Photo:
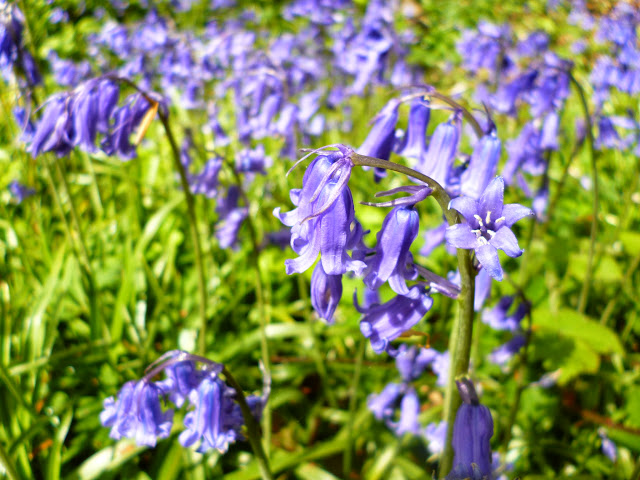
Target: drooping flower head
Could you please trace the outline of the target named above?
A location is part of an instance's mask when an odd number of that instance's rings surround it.
[[[472,382],[467,379],[456,381],[463,402],[457,411],[453,431],[452,445],[454,452],[453,471],[447,476],[447,480],[478,479],[491,478],[492,470],[492,458],[490,444],[490,440],[493,434],[493,419],[488,408],[480,404]]]
[[[325,273],[321,262],[319,262],[314,269],[311,280],[311,302],[314,309],[320,318],[331,324],[334,322],[333,315],[342,296],[342,275],[328,275]]]
[[[226,451],[229,445],[241,437],[241,428],[245,424],[240,407],[235,400],[236,392],[222,381],[219,376],[224,366],[201,357],[177,350],[168,352],[149,367],[141,380],[127,382],[119,392],[117,398],[111,397],[104,400],[104,408],[100,415],[102,426],[111,427],[110,435],[112,439],[131,438],[139,445],[155,446],[158,439],[169,437],[174,413],[172,409],[162,410],[161,400],[167,398],[179,408],[188,400],[193,409],[186,414],[184,422],[186,428],[178,438],[183,446],[190,446],[199,443],[199,451],[204,452],[211,449]],[[258,417],[269,393],[265,393],[264,397],[249,396],[245,399],[253,415]],[[155,382],[151,379],[163,371],[167,373],[167,379]],[[196,367],[196,363],[204,363],[202,368]]]
[[[433,300],[426,292],[425,287],[413,286],[410,292],[410,296],[397,295],[386,303],[379,305],[374,305],[366,309],[360,308],[354,294],[354,302],[358,311],[365,314],[360,323],[360,329],[364,336],[370,340],[373,350],[378,353],[388,350],[391,342],[418,323],[429,310],[433,304]]]
[[[502,280],[503,272],[497,252],[501,248],[509,257],[518,257],[523,253],[511,228],[515,222],[527,216],[533,216],[534,212],[529,208],[516,204],[510,204],[504,205],[504,180],[500,177],[496,177],[487,187],[483,194],[477,201],[469,197],[457,197],[450,202],[449,208],[459,211],[467,222],[447,227],[446,236],[447,243],[453,247],[465,249],[473,249],[479,262],[489,275],[498,281]]]
[[[285,262],[288,274],[305,272],[315,262],[317,255],[321,253],[321,261],[326,275],[340,275],[350,271],[360,274],[365,266],[364,262],[351,258],[346,251],[358,245],[358,239],[354,239],[354,234],[362,231],[355,219],[355,213],[352,196],[347,184],[353,167],[351,156],[353,150],[343,145],[338,145],[338,150],[315,158],[305,172],[302,189],[291,190],[291,199],[298,208],[286,213],[280,213],[280,208],[274,209],[274,214],[286,225],[292,227],[291,247],[300,257]]]
[[[415,280],[417,276],[417,271],[413,264],[413,257],[409,250],[418,233],[419,225],[419,214],[414,207],[416,203],[427,197],[431,192],[430,187],[401,187],[382,194],[394,193],[398,191],[415,191],[413,196],[393,201],[397,206],[386,216],[381,229],[377,236],[377,243],[374,255],[367,259],[367,267],[364,282],[371,289],[377,289],[388,281],[392,289],[398,294],[408,296],[412,294],[420,295],[417,291],[410,291],[405,280]]]

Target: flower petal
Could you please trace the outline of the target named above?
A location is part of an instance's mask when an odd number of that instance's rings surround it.
[[[471,249],[475,249],[478,245],[478,240],[475,234],[471,231],[471,227],[467,224],[457,224],[451,226],[446,229],[445,236],[448,244],[456,248]]]
[[[477,202],[470,197],[464,196],[460,196],[450,201],[448,208],[456,210],[465,218],[472,228],[478,228],[478,220],[473,216],[479,214],[479,206]]]
[[[525,217],[535,215],[533,210],[527,207],[517,204],[508,204],[504,205],[501,216],[505,217],[505,226],[510,227],[514,224],[519,220]]]
[[[509,256],[513,258],[518,257],[522,254],[524,250],[520,249],[517,239],[509,227],[503,227],[496,232],[496,234],[489,241],[490,244],[496,248],[504,251]]]
[[[484,219],[489,211],[491,213],[491,217],[495,219],[501,217],[504,203],[504,180],[501,176],[496,176],[487,187],[479,200],[479,210],[480,216]]]
[[[499,281],[501,281],[503,277],[503,272],[500,263],[496,247],[489,243],[478,247],[480,248],[475,249],[475,253],[478,260],[482,266],[490,276]]]

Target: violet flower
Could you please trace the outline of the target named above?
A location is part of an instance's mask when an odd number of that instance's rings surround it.
[[[502,250],[510,257],[518,257],[523,253],[511,228],[515,222],[527,216],[533,216],[534,212],[530,209],[517,204],[504,204],[504,180],[500,177],[496,177],[488,186],[480,198],[476,201],[469,197],[457,197],[450,202],[449,208],[457,210],[465,218],[466,223],[453,225],[447,228],[446,235],[447,243],[457,248],[468,249],[473,249],[479,262],[489,275],[498,281],[502,280],[503,272],[497,252],[498,248]]]
[[[405,280],[415,280],[417,276],[417,271],[413,264],[413,259],[409,249],[418,234],[419,226],[419,215],[413,206],[400,206],[395,208],[386,216],[381,229],[377,236],[376,253],[367,260],[364,282],[370,289],[377,289],[388,280],[393,291],[401,295],[410,296],[410,291]],[[412,289],[412,293],[419,296],[420,292]]]
[[[334,323],[333,315],[342,296],[342,275],[326,275],[320,261],[314,269],[311,280],[311,302],[314,309],[320,318],[330,324]]]
[[[496,133],[495,126],[491,126],[490,132],[479,139],[475,147],[467,168],[462,174],[460,189],[461,193],[477,200],[485,190],[496,173],[501,152],[501,142]]]
[[[389,160],[392,150],[395,138],[395,127],[398,120],[398,111],[399,101],[394,99],[387,103],[383,109],[378,114],[375,119],[374,124],[364,142],[357,150],[359,154],[385,160]],[[378,181],[386,175],[386,169],[375,168],[375,180]]]
[[[183,446],[188,447],[200,441],[199,452],[205,452],[211,449],[216,449],[222,453],[226,452],[230,443],[234,443],[237,439],[241,437],[240,430],[244,422],[240,408],[233,399],[235,391],[222,382],[217,376],[212,374],[201,381],[197,389],[191,392],[189,399],[195,410],[188,412],[184,419],[185,430],[179,435],[179,441]]]
[[[285,264],[288,274],[305,272],[314,262],[320,252],[324,272],[329,275],[337,275],[352,271],[359,275],[366,266],[363,261],[350,258],[346,250],[355,247],[353,234],[357,227],[352,196],[347,184],[353,165],[350,156],[351,149],[339,144],[338,151],[316,157],[304,174],[302,190],[291,190],[291,199],[298,207],[294,210],[281,215],[279,207],[274,210],[274,214],[286,225],[292,227],[291,245],[294,251],[300,255],[299,258],[286,260]]]
[[[360,323],[360,329],[364,336],[370,340],[372,348],[377,354],[390,348],[389,343],[417,324],[431,308],[433,301],[424,288],[419,286],[414,286],[411,290],[411,297],[398,295],[382,305],[374,305],[365,309],[359,307],[355,298],[356,309],[364,315]]]
[[[461,480],[471,477],[472,479],[491,478],[492,472],[492,458],[490,444],[490,440],[493,434],[493,420],[488,408],[480,404],[472,382],[467,379],[456,381],[463,402],[457,411],[453,431],[452,445],[454,452],[453,471],[447,476],[447,480]]]
[[[430,105],[428,99],[415,98],[411,103],[408,121],[407,131],[403,139],[402,146],[397,152],[398,155],[405,157],[414,159],[420,164],[427,150],[426,139],[426,133],[430,117]]]
[[[424,156],[419,164],[414,168],[420,172],[430,177],[444,187],[448,186],[453,164],[457,151],[460,134],[461,122],[459,113],[455,113],[448,121],[439,125],[436,128],[431,138],[427,152]]]
[[[171,429],[173,417],[173,410],[168,410],[163,413],[160,404],[160,396],[163,392],[155,383],[144,380],[127,382],[122,388],[117,398],[110,397],[104,400],[104,409],[100,415],[100,420],[103,426],[111,428],[110,437],[117,440],[126,437],[135,439],[137,445],[155,446],[158,438],[165,438],[169,436]]]
[[[22,203],[25,199],[35,194],[35,189],[26,186],[22,184],[15,180],[10,183],[8,188],[11,194],[16,200],[18,204]]]

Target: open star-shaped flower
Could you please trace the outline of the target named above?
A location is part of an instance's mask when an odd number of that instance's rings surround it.
[[[518,204],[510,204],[504,205],[504,181],[502,177],[498,176],[490,183],[477,201],[469,197],[457,197],[450,202],[449,208],[456,210],[465,218],[466,223],[453,225],[447,228],[445,236],[448,244],[456,248],[473,249],[479,262],[491,277],[499,281],[504,277],[497,250],[501,249],[509,256],[514,258],[519,256],[523,253],[511,228],[517,221],[525,217],[535,215],[531,209]]]

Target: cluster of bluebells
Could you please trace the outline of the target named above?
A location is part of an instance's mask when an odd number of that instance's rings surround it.
[[[274,213],[287,226],[291,227],[291,247],[301,257],[286,261],[287,273],[302,273],[312,266],[320,252],[321,259],[314,271],[311,284],[312,304],[321,317],[330,322],[342,294],[341,276],[348,272],[362,276],[367,292],[375,292],[387,283],[396,296],[382,304],[376,299],[356,308],[364,315],[359,327],[376,352],[396,353],[390,343],[417,324],[433,305],[431,290],[456,298],[459,290],[452,281],[441,278],[415,263],[410,249],[419,232],[419,214],[416,207],[431,194],[432,189],[424,184],[401,187],[376,194],[380,196],[405,193],[409,196],[371,205],[393,208],[385,218],[374,248],[368,249],[362,241],[362,228],[355,217],[352,196],[347,184],[353,165],[351,155],[363,155],[388,161],[393,152],[408,159],[417,171],[433,178],[454,198],[448,207],[459,212],[465,222],[440,229],[428,240],[432,248],[445,241],[450,248],[473,249],[480,269],[477,310],[488,293],[491,279],[502,280],[503,270],[497,253],[499,249],[514,258],[523,253],[511,228],[519,220],[534,213],[531,209],[517,204],[504,204],[504,179],[495,176],[501,149],[493,123],[489,122],[487,132],[476,140],[473,153],[468,160],[456,165],[455,160],[463,156],[458,149],[461,132],[461,112],[455,110],[449,120],[437,126],[431,138],[427,141],[427,128],[430,117],[430,101],[417,92],[401,98],[389,101],[376,117],[368,136],[356,152],[343,145],[337,145],[338,150],[318,156],[305,172],[302,189],[292,190],[291,199],[298,208],[283,215],[278,207]],[[397,128],[400,105],[411,101],[406,133]],[[376,169],[373,179],[380,180],[384,174],[384,169]]]
[[[591,97],[595,109],[593,123],[598,126],[598,135],[596,141],[596,148],[625,150],[632,149],[636,155],[640,152],[640,127],[636,114],[630,110],[616,114],[612,107],[611,96],[615,91],[628,95],[637,95],[640,91],[640,51],[638,44],[637,28],[640,23],[640,11],[636,5],[619,1],[607,14],[597,18],[593,17],[581,1],[573,0],[571,16],[575,23],[594,37],[597,43],[609,48],[609,52],[600,54],[594,64],[590,76],[590,82],[594,89],[594,93]],[[623,134],[620,129],[628,133]]]
[[[134,439],[137,445],[156,446],[157,440],[170,436],[174,413],[172,409],[163,409],[162,405],[171,402],[178,408],[188,405],[189,409],[184,418],[184,430],[179,436],[179,442],[187,448],[198,444],[198,451],[205,452],[214,449],[224,453],[233,442],[243,438],[241,432],[244,422],[240,406],[235,400],[237,393],[219,377],[224,367],[205,358],[179,351],[169,351],[149,368],[142,380],[126,382],[116,397],[110,397],[104,400],[103,410],[100,415],[102,426],[110,428],[110,437],[116,440],[124,438]],[[259,418],[267,397],[248,396],[246,401],[254,417]],[[163,370],[167,377],[159,382],[151,380]],[[202,363],[204,367],[198,368],[197,363]]]
[[[366,87],[375,84],[407,84],[416,81],[417,71],[405,61],[412,38],[395,34],[393,24],[394,11],[391,5],[381,1],[370,2],[362,19],[351,0],[326,0],[320,3],[299,0],[285,7],[284,17],[297,20],[304,15],[310,22],[296,32],[283,34],[276,38],[257,26],[254,14],[246,10],[239,16],[208,22],[201,33],[181,30],[152,9],[142,21],[127,26],[108,21],[101,32],[91,38],[91,50],[101,61],[100,70],[116,70],[118,74],[134,80],[144,88],[162,91],[184,109],[210,111],[210,127],[216,137],[216,145],[228,138],[226,132],[235,131],[239,141],[248,147],[264,138],[276,136],[283,138],[283,155],[294,156],[299,135],[307,143],[326,129],[328,120],[319,111],[323,107],[338,108],[350,95],[363,95]],[[51,57],[61,82],[86,73],[86,66]],[[213,105],[228,96],[232,95],[235,108],[235,125],[225,119],[221,122]],[[212,84],[214,96],[205,98],[204,92]],[[341,112],[338,122],[345,122],[345,110]]]
[[[412,383],[419,379],[429,366],[437,376],[437,386],[444,386],[447,380],[449,367],[449,352],[441,353],[431,348],[402,346],[396,357],[396,367],[402,379],[402,383],[390,383],[378,394],[370,394],[367,403],[369,409],[378,420],[383,421],[396,435],[401,436],[407,433],[420,436],[425,439],[432,454],[440,454],[444,448],[446,433],[446,422],[432,423],[423,428],[419,422],[420,402],[418,395]]]
[[[549,153],[559,149],[559,121],[561,111],[570,92],[572,62],[560,57],[550,49],[549,35],[541,31],[535,31],[522,40],[515,40],[509,26],[480,22],[475,30],[464,32],[462,40],[458,44],[458,50],[463,59],[462,65],[477,82],[479,71],[488,70],[488,80],[477,84],[475,95],[477,101],[485,104],[495,112],[510,116],[517,116],[524,105],[528,105],[530,119],[523,126],[518,137],[507,142],[506,147],[508,158],[501,173],[506,183],[518,185],[528,197],[533,197],[533,207],[538,217],[543,220],[548,200],[548,181],[547,174]],[[537,186],[533,187],[527,177],[537,177],[542,179]]]
[[[131,142],[131,135],[136,131],[147,114],[162,102],[162,98],[156,94],[135,93],[127,97],[122,105],[118,105],[120,90],[118,82],[108,77],[97,77],[81,83],[74,90],[62,92],[49,98],[43,107],[42,116],[26,139],[29,144],[28,149],[34,158],[43,153],[52,152],[59,156],[67,155],[76,147],[92,153],[97,151],[96,140],[100,134],[100,150],[109,155],[116,155],[122,158],[132,158],[135,154],[136,145]],[[148,97],[156,97],[151,102]]]
[[[34,58],[29,51],[25,48],[23,40],[23,34],[25,18],[22,12],[12,3],[5,0],[0,0],[0,72],[5,79],[14,78],[15,69],[17,69],[25,79],[28,87],[33,87],[42,83],[42,78]]]

